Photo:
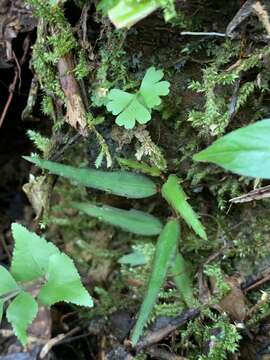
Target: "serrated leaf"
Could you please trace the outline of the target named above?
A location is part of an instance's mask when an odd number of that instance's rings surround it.
[[[119,126],[123,126],[127,129],[131,129],[136,125],[136,121],[141,124],[147,123],[151,118],[151,114],[149,110],[143,105],[141,103],[138,99],[138,95],[133,95],[118,89],[113,89],[109,92],[108,97],[109,101],[106,106],[108,111],[112,112],[114,115],[118,115],[115,121]]]
[[[189,308],[191,308],[195,306],[196,305],[196,301],[193,295],[193,291],[192,282],[189,270],[185,260],[182,254],[177,251],[175,258],[172,263],[171,268],[172,274],[175,284],[179,291],[184,301]]]
[[[11,303],[7,309],[7,319],[11,324],[15,334],[24,346],[27,342],[27,336],[26,332],[27,328],[32,322],[36,316],[38,311],[38,305],[37,303],[30,294],[26,292],[21,292]]]
[[[185,221],[194,231],[198,235],[203,239],[207,241],[207,235],[204,228],[197,215],[187,201],[188,198],[181,186],[178,178],[174,175],[169,175],[167,182],[163,185],[162,190],[162,195],[170,205],[174,208],[177,213],[182,216]]]
[[[140,309],[139,313],[131,339],[132,344],[136,345],[142,333],[144,327],[151,313],[154,306],[160,290],[166,278],[167,271],[172,259],[176,252],[177,245],[180,234],[180,228],[177,220],[175,219],[169,221],[165,226],[162,231],[157,241],[155,255],[147,291]]]
[[[41,302],[45,305],[52,305],[58,302],[62,301],[82,306],[92,307],[93,303],[92,298],[82,284],[80,278],[79,274],[72,260],[66,254],[61,253],[50,256],[49,263],[47,275],[47,283],[42,287],[38,297]]]
[[[123,256],[118,259],[118,263],[126,265],[135,266],[145,265],[147,262],[146,258],[143,252],[138,250],[136,250],[129,254]]]
[[[169,89],[170,85],[169,82],[165,81],[159,81],[163,78],[163,74],[164,75],[162,70],[157,70],[153,67],[150,67],[147,71],[143,79],[140,89],[140,94],[142,95],[143,99],[147,106],[150,109],[156,106],[160,105],[161,101],[160,96],[165,96],[169,94]]]
[[[270,129],[270,119],[266,119],[244,127],[243,127],[232,132],[219,139],[206,149],[193,156],[194,161],[205,161],[214,163],[224,168],[240,175],[270,179],[270,143],[269,139]]]
[[[155,217],[147,213],[133,209],[129,210],[125,210],[112,207],[108,206],[98,206],[88,203],[71,202],[71,206],[91,216],[93,216],[112,225],[117,226],[121,228],[126,231],[141,235],[150,236],[159,234],[162,228],[161,222]]]
[[[154,182],[146,176],[124,171],[112,172],[83,168],[78,168],[63,164],[41,159],[37,157],[30,157],[26,156],[23,158],[42,168],[49,170],[51,173],[65,177],[85,186],[101,190],[113,194],[130,198],[143,198],[151,196],[157,192],[157,188]]]
[[[11,292],[18,290],[19,288],[16,282],[8,270],[7,270],[2,266],[0,266],[0,297]]]
[[[15,243],[12,260],[11,269],[11,273],[17,281],[29,281],[37,279],[45,275],[48,268],[48,264],[50,256],[59,252],[56,246],[51,243],[47,242],[45,238],[41,237],[25,228],[25,227],[17,223],[12,223],[12,232]]]

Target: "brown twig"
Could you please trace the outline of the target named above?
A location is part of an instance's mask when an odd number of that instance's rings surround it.
[[[187,358],[180,356],[177,355],[165,350],[160,348],[161,347],[153,346],[146,350],[146,352],[147,354],[156,359],[165,360],[188,360]]]
[[[6,116],[7,112],[9,108],[14,95],[14,93],[18,79],[19,75],[17,67],[14,71],[14,77],[12,82],[9,87],[9,95],[0,118],[0,129],[2,125]]]
[[[164,338],[185,324],[189,321],[195,318],[200,315],[200,310],[197,308],[193,308],[195,309],[190,309],[181,314],[180,316],[176,317],[170,319],[170,323],[166,325],[166,326],[153,331],[149,331],[144,338],[137,343],[136,347],[135,347],[137,351],[141,351],[144,348],[148,347],[157,343]]]

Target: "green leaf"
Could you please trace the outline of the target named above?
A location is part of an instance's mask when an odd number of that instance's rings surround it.
[[[14,291],[19,290],[19,288],[16,282],[8,270],[7,270],[2,266],[0,266],[0,280],[1,278],[0,285],[0,297],[2,297],[4,295]]]
[[[116,158],[120,166],[126,167],[132,169],[137,170],[144,173],[154,177],[159,177],[161,174],[162,173],[160,169],[156,167],[153,167],[148,165],[143,162],[141,162],[134,160],[117,157],[118,158]]]
[[[207,235],[205,231],[203,226],[199,220],[198,215],[194,212],[192,208],[187,201],[188,198],[181,186],[178,178],[174,175],[169,175],[167,182],[163,185],[162,190],[162,195],[170,205],[174,208],[176,212],[180,214],[186,222],[194,231],[198,235],[203,239],[207,241]]]
[[[147,262],[146,258],[143,252],[138,250],[136,250],[131,253],[123,256],[118,259],[118,263],[126,265],[135,266],[145,265]]]
[[[165,96],[169,94],[169,89],[170,85],[169,82],[165,81],[160,81],[163,77],[164,75],[162,70],[157,70],[153,67],[150,67],[147,71],[143,79],[140,89],[140,93],[142,96],[148,108],[152,108],[157,106],[160,105],[161,101],[160,96]]]
[[[117,115],[116,122],[119,126],[123,126],[127,129],[131,129],[135,127],[136,121],[141,124],[147,123],[151,118],[151,113],[138,99],[138,95],[133,95],[118,89],[113,89],[109,92],[108,97],[109,101],[106,106],[107,110],[111,112],[113,115]]]
[[[71,206],[91,216],[93,216],[112,225],[121,227],[123,230],[142,235],[146,235],[150,236],[159,234],[162,228],[161,222],[155,217],[147,213],[139,211],[133,209],[129,210],[124,210],[108,206],[97,206],[87,203],[72,202]]]
[[[27,336],[26,332],[28,325],[32,323],[37,314],[38,310],[38,304],[29,293],[22,292],[12,301],[7,310],[7,319],[11,324],[13,328],[15,334],[24,346],[27,342]]]
[[[45,238],[41,237],[34,233],[29,231],[23,226],[14,222],[12,225],[12,232],[15,243],[11,267],[11,272],[14,277],[17,281],[29,281],[37,279],[45,275],[48,268],[48,264],[50,256],[59,252],[56,246],[51,243],[47,242]]]
[[[142,333],[144,327],[149,317],[154,306],[160,290],[166,278],[167,271],[172,259],[176,252],[177,245],[180,234],[180,228],[177,220],[175,219],[169,221],[165,226],[160,235],[157,242],[153,265],[149,283],[147,291],[140,309],[138,317],[131,339],[132,344],[136,345]]]
[[[151,118],[151,109],[161,104],[160,96],[166,96],[169,92],[169,82],[165,81],[160,81],[163,77],[163,73],[161,70],[157,70],[153,67],[150,67],[147,71],[142,81],[139,92],[133,94],[117,89],[111,89],[107,97],[109,101],[106,106],[108,111],[112,112],[114,116],[117,115],[116,122],[118,125],[123,126],[127,129],[131,129],[136,125],[136,121],[141,124],[147,123]]]
[[[98,170],[83,168],[78,168],[63,164],[41,159],[37,157],[30,157],[26,156],[23,158],[42,168],[50,171],[51,173],[65,177],[85,186],[101,190],[114,194],[130,198],[145,198],[154,195],[157,191],[157,187],[153,181],[145,176],[124,171],[114,172],[109,172]]]
[[[120,0],[117,4],[108,11],[108,15],[111,21],[118,29],[125,27],[129,28],[136,23],[157,9],[159,5],[158,1],[148,0],[140,1],[132,1]],[[105,3],[105,1],[102,2]],[[103,6],[104,8],[104,3]],[[108,4],[107,7],[108,9]]]
[[[91,297],[87,291],[83,286],[81,282],[80,277],[75,266],[73,262],[67,255],[63,253],[50,256],[47,277],[47,283],[42,287],[38,297],[41,302],[46,305],[52,305],[60,301],[64,301],[70,303],[82,306],[93,307],[93,302]]]
[[[193,295],[193,291],[192,282],[189,270],[184,258],[181,253],[177,252],[177,254],[175,258],[172,263],[171,268],[173,278],[176,285],[184,301],[189,308],[191,308],[195,306],[196,305],[196,301]]]
[[[270,131],[270,119],[265,119],[232,132],[219,139],[206,149],[193,156],[194,161],[205,161],[214,163],[224,168],[240,175],[270,179],[270,143],[269,139]]]

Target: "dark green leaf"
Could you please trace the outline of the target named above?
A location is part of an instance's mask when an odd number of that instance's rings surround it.
[[[149,283],[147,291],[140,309],[138,317],[131,339],[133,345],[136,345],[142,333],[144,327],[148,319],[155,304],[160,290],[166,278],[167,271],[172,259],[176,252],[177,245],[180,234],[180,228],[177,220],[175,219],[169,221],[165,226],[160,235],[157,242],[153,265]]]
[[[157,191],[155,183],[150,179],[143,175],[141,175],[123,171],[113,172],[107,172],[98,170],[83,168],[78,168],[63,164],[41,159],[37,157],[30,157],[26,156],[24,158],[42,168],[50,171],[51,173],[65,177],[85,186],[101,190],[114,194],[130,198],[145,198],[154,195]]]
[[[194,212],[192,208],[187,201],[187,196],[181,186],[178,178],[174,175],[169,175],[167,182],[163,185],[162,190],[162,195],[167,201],[175,210],[177,212],[181,215],[186,222],[202,239],[207,240],[207,236],[203,226],[199,220],[198,215]]]
[[[193,159],[197,161],[205,161],[214,163],[226,169],[241,175],[261,178],[270,179],[270,143],[269,139],[270,129],[270,120],[266,119],[236,130],[219,139],[206,149],[195,155],[194,155]]]
[[[135,210],[124,210],[108,206],[96,206],[89,203],[85,203],[73,202],[71,206],[91,216],[95,217],[112,225],[121,227],[124,230],[137,234],[150,236],[159,234],[162,228],[161,222],[155,217],[147,213]]]

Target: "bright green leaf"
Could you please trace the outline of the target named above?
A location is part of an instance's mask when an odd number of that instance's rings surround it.
[[[0,266],[0,297],[11,292],[18,290],[19,288],[16,282],[8,270],[7,270],[2,266]]]
[[[3,309],[4,301],[2,300],[0,300],[0,324],[1,324],[3,313]]]
[[[155,217],[147,213],[135,210],[125,210],[112,207],[108,206],[96,206],[89,203],[85,203],[73,202],[71,206],[91,216],[93,216],[112,225],[121,227],[124,230],[137,234],[150,236],[159,234],[162,228],[161,222]]]
[[[51,243],[47,242],[45,238],[41,237],[34,233],[29,231],[23,226],[14,222],[12,225],[12,232],[15,243],[11,267],[11,273],[17,281],[29,281],[37,279],[45,275],[48,268],[48,264],[50,256],[59,252],[56,246]]]
[[[156,246],[156,250],[152,270],[148,287],[145,297],[140,309],[138,317],[131,339],[133,345],[136,345],[142,333],[144,327],[149,317],[154,306],[160,290],[166,278],[167,271],[172,259],[176,252],[177,245],[180,234],[180,228],[177,220],[175,219],[169,221],[165,226],[162,231],[159,237]]]
[[[117,4],[108,11],[108,15],[111,21],[115,26],[117,28],[130,27],[151,13],[158,8],[160,2],[152,0],[136,1],[132,1],[120,0]],[[105,1],[103,1],[103,8]],[[108,4],[107,7],[108,9]]]
[[[151,109],[161,104],[160,96],[166,96],[169,92],[169,82],[165,81],[160,81],[163,77],[163,73],[161,70],[157,70],[153,67],[150,67],[147,71],[143,79],[139,90],[135,95],[118,89],[111,89],[107,97],[108,97],[107,110],[113,113],[113,115],[117,115],[116,122],[118,125],[123,126],[127,129],[131,129],[136,125],[136,121],[141,124],[147,123],[151,118]]]
[[[30,157],[26,156],[23,158],[42,168],[50,171],[51,173],[65,177],[85,186],[101,190],[114,194],[130,198],[142,198],[152,196],[157,192],[157,188],[154,182],[146,176],[124,171],[112,172],[83,168],[78,168],[63,164],[41,159],[37,157]]]
[[[173,278],[176,285],[184,301],[189,308],[195,307],[196,301],[193,295],[193,291],[192,282],[189,270],[186,262],[182,254],[178,252],[175,258],[172,263],[171,268]]]
[[[132,129],[135,125],[136,121],[141,124],[147,123],[151,118],[151,113],[138,99],[138,95],[133,95],[118,89],[113,89],[109,92],[108,97],[109,101],[106,106],[108,111],[112,112],[113,115],[117,115],[116,122],[119,126],[123,126],[127,129]]]
[[[141,84],[140,91],[141,96],[142,95],[143,99],[147,106],[150,109],[159,105],[160,105],[161,101],[160,96],[165,96],[169,94],[169,89],[170,85],[169,82],[165,81],[159,81],[163,78],[163,74],[164,75],[162,70],[157,70],[153,67],[150,67],[147,71],[145,75]]]
[[[47,276],[47,283],[42,287],[38,297],[41,302],[46,305],[52,305],[58,302],[63,301],[74,304],[82,306],[93,307],[93,302],[91,297],[87,291],[83,286],[81,282],[80,277],[75,266],[73,262],[67,255],[63,253],[50,256]]]
[[[236,130],[219,139],[206,149],[195,155],[194,155],[193,159],[197,161],[205,161],[214,163],[226,169],[241,175],[261,178],[270,179],[270,143],[269,139],[270,131],[270,119],[266,119]]]
[[[26,331],[29,324],[33,321],[37,314],[38,310],[38,304],[29,293],[22,292],[12,301],[7,310],[7,319],[11,324],[13,328],[15,334],[24,346],[27,342],[27,336]]]
[[[119,257],[118,263],[126,265],[134,266],[145,265],[147,262],[147,260],[143,252],[138,250],[136,250],[131,253],[123,256],[120,259]]]
[[[162,195],[170,205],[174,208],[176,212],[180,214],[186,222],[194,231],[198,235],[203,239],[207,241],[207,236],[203,226],[201,222],[199,221],[198,216],[193,210],[187,201],[187,196],[181,186],[178,178],[174,175],[169,175],[167,182],[163,185],[162,190]]]

